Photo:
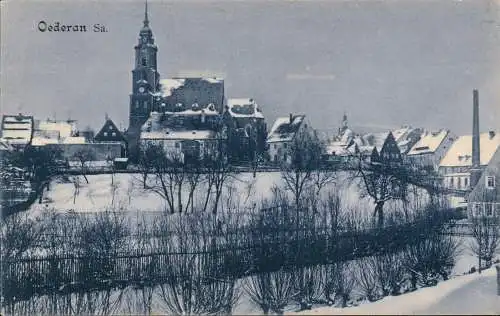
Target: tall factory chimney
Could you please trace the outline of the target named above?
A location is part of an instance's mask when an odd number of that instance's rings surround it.
[[[479,121],[479,101],[478,90],[474,89],[473,92],[473,114],[472,149],[472,160],[471,177],[470,181],[471,189],[477,184],[481,175],[480,162],[480,144]]]

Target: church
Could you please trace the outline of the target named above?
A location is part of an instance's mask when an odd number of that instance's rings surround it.
[[[176,132],[176,135],[184,135],[187,130],[193,135],[195,130],[199,130],[196,126],[202,126],[206,135],[212,135],[223,125],[230,129],[236,126],[244,128],[249,126],[239,126],[241,118],[236,118],[232,115],[223,115],[230,110],[226,103],[223,79],[214,77],[206,78],[175,78],[161,79],[158,70],[158,48],[155,41],[148,16],[148,9],[146,1],[143,25],[139,33],[138,42],[134,47],[135,53],[135,64],[132,73],[132,91],[129,102],[129,126],[127,132],[127,139],[129,146],[130,159],[135,160],[138,154],[141,143],[150,142],[164,143],[172,140],[172,132]],[[260,108],[252,105],[250,110],[255,112],[256,119],[251,120],[250,124],[253,129],[261,131],[265,137],[266,133],[264,120]],[[243,143],[253,143],[248,140],[242,139]],[[203,124],[196,124],[192,122],[203,122]],[[180,144],[175,144],[176,148],[180,148]],[[182,138],[175,141],[183,142]],[[210,120],[213,124],[207,124]],[[191,136],[189,142],[193,141]],[[195,139],[200,142],[203,140]]]

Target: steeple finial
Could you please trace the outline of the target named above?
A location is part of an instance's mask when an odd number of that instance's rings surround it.
[[[147,27],[149,26],[148,13],[148,11],[147,0],[145,0],[145,13],[144,22],[144,26]]]

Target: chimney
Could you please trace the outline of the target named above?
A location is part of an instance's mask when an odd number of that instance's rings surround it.
[[[474,89],[473,92],[473,118],[472,151],[472,161],[471,176],[470,183],[472,189],[477,183],[481,175],[480,164],[480,145],[479,122],[479,101],[478,90]]]
[[[293,121],[293,115],[291,112],[289,115],[289,123],[291,124]]]

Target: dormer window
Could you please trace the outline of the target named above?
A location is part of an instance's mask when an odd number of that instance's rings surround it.
[[[495,177],[493,176],[486,176],[486,188],[492,189],[495,188]]]

